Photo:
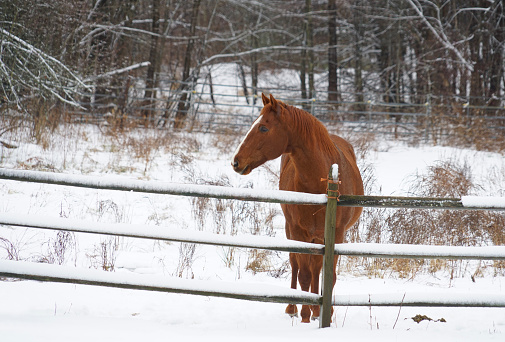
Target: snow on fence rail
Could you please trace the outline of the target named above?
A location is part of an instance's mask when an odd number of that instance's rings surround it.
[[[89,222],[81,220],[48,217],[41,215],[27,215],[0,213],[0,225],[3,225],[72,232],[85,233],[176,242],[180,242],[232,247],[249,248],[320,255],[324,254],[324,246],[322,245],[291,240],[260,236],[231,236],[202,232],[195,232],[171,227],[167,229],[161,226],[139,225],[116,223]],[[450,246],[427,246],[400,244],[347,243],[335,245],[335,254],[346,256],[356,256],[390,258],[445,259],[499,260],[505,260],[505,246],[468,247]]]
[[[0,276],[56,282],[63,282],[155,291],[184,293],[263,301],[306,304],[317,304],[322,305],[320,327],[328,327],[331,320],[330,306],[334,305],[357,306],[450,306],[505,307],[505,294],[499,293],[475,296],[459,295],[442,296],[406,294],[401,298],[397,295],[332,296],[333,260],[334,254],[371,257],[402,258],[476,259],[505,260],[505,246],[474,247],[426,246],[363,244],[334,244],[334,225],[337,206],[351,206],[393,208],[470,209],[479,210],[505,210],[505,198],[495,197],[431,198],[421,198],[374,196],[358,196],[340,195],[336,183],[330,182],[334,173],[330,169],[328,188],[328,194],[311,194],[283,191],[269,191],[183,184],[129,180],[122,180],[117,177],[98,177],[56,174],[45,172],[0,169],[0,179],[99,189],[141,192],[162,194],[281,203],[326,205],[325,246],[263,237],[248,237],[244,239],[178,230],[162,231],[158,228],[137,225],[90,223],[75,220],[0,214],[0,224],[38,228],[164,240],[274,250],[324,255],[322,278],[322,296],[291,290],[286,292],[270,288],[259,295],[248,290],[231,290],[220,285],[216,286],[209,283],[201,284],[192,280],[186,285],[177,280],[141,278],[137,276],[130,278],[123,275],[107,274],[97,271],[70,269],[49,265],[36,265],[0,260]]]
[[[206,281],[163,276],[105,272],[97,270],[17,261],[10,261],[2,260],[0,264],[0,276],[10,277],[31,280],[101,286],[128,289],[190,294],[240,299],[255,301],[285,303],[293,302],[312,305],[320,304],[320,295],[269,285],[254,284],[254,286],[245,286],[239,287],[236,283],[220,281]]]
[[[4,225],[73,232],[98,234],[134,238],[151,239],[163,241],[194,243],[219,246],[249,248],[301,253],[308,254],[317,254],[322,255],[324,251],[323,245],[262,236],[250,236],[244,237],[214,234],[205,232],[184,230],[171,227],[168,229],[162,226],[136,225],[120,223],[111,223],[89,222],[79,220],[59,218],[47,217],[39,215],[24,215],[0,213],[0,224]]]
[[[308,194],[288,191],[266,190],[258,190],[246,188],[241,189],[218,186],[186,184],[134,180],[128,179],[126,180],[116,176],[99,176],[99,177],[53,173],[49,172],[29,171],[11,170],[0,168],[0,179],[4,179],[69,186],[98,189],[173,195],[197,197],[206,197],[224,199],[236,199],[240,200],[277,203],[308,204],[326,204],[326,194]]]
[[[50,172],[15,170],[0,168],[0,179],[79,187],[86,188],[160,194],[199,197],[203,197],[275,203],[312,205],[327,205],[327,196],[323,194],[315,194],[276,190],[264,190],[245,188],[235,188],[218,186],[146,181],[126,179],[121,179],[116,176],[102,176],[98,177],[66,174],[59,174]],[[487,197],[465,196],[460,199],[454,198],[402,197],[382,196],[365,196],[339,195],[338,206],[376,207],[385,208],[408,208],[478,210],[505,210],[505,197]]]
[[[320,305],[323,298],[319,295],[271,285],[256,284],[252,286],[245,284],[238,286],[234,282],[191,280],[153,275],[105,272],[97,270],[18,261],[0,260],[0,276],[30,280],[100,286],[127,289],[221,297],[264,302],[287,303],[295,303],[313,305]],[[505,293],[500,292],[472,293],[472,297],[465,293],[445,293],[441,294],[408,292],[410,293],[396,293],[340,295],[334,295],[332,299],[332,306],[400,306],[460,307],[505,307]]]

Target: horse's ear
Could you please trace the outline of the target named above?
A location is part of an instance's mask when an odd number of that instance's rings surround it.
[[[274,98],[272,94],[270,94],[270,103],[272,107],[272,110],[277,113],[278,113],[280,109],[279,106],[278,101]]]
[[[262,97],[263,105],[265,106],[269,103],[270,103],[268,98],[266,97],[264,93],[262,93]]]

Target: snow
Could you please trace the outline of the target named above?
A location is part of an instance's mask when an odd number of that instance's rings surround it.
[[[456,246],[430,246],[418,245],[396,244],[387,244],[389,245],[370,243],[356,243],[352,244],[348,243],[335,246],[335,253],[342,255],[364,255],[380,257],[397,256],[400,258],[417,258],[466,259],[478,259],[505,260],[505,246],[466,247]]]
[[[498,208],[505,209],[505,197],[498,197],[496,196],[490,197],[468,196],[462,196],[462,203],[464,207],[485,208]]]
[[[338,164],[333,164],[331,169],[332,171],[332,179],[334,180],[338,180],[339,178],[339,169]]]
[[[118,272],[114,273],[95,270],[18,261],[0,261],[0,275],[25,279],[50,279],[55,282],[67,282],[76,284],[91,283],[95,284],[123,288],[142,289],[146,290],[204,295],[214,294],[220,297],[233,298],[238,295],[252,296],[257,300],[269,302],[273,298],[283,298],[298,303],[302,302],[315,304],[319,302],[319,295],[265,284],[242,284],[238,286],[234,282],[186,279],[174,277],[151,275],[143,275],[127,272]]]
[[[101,234],[119,236],[145,238],[168,241],[188,242],[224,246],[238,246],[252,248],[260,248],[282,250],[286,251],[291,249],[306,250],[322,250],[324,246],[316,244],[300,242],[291,240],[267,237],[263,236],[236,236],[212,234],[207,232],[183,230],[175,227],[139,225],[115,223],[101,223],[69,219],[56,218],[40,215],[30,215],[4,214],[0,213],[0,224],[15,226],[34,227],[45,229]]]
[[[240,198],[244,200],[269,201],[274,201],[286,203],[313,204],[326,204],[326,194],[311,194],[288,191],[276,190],[256,190],[247,188],[239,189],[220,186],[187,184],[180,184],[176,183],[143,181],[127,179],[111,176],[95,177],[35,171],[24,171],[12,170],[0,168],[0,177],[8,179],[13,179],[30,181],[42,183],[61,184],[89,188],[93,188],[154,193],[163,194],[173,194],[189,196],[198,196],[198,195],[222,198]]]
[[[83,125],[68,133],[54,133],[45,148],[6,134],[1,138],[18,145],[16,149],[1,149],[0,173],[21,172],[26,175],[37,175],[42,182],[50,177],[58,182],[84,181],[88,186],[131,187],[136,191],[115,191],[59,185],[0,180],[0,260],[0,269],[15,272],[42,272],[125,282],[189,288],[212,288],[229,294],[245,291],[260,295],[290,292],[290,272],[280,272],[288,263],[288,253],[270,253],[270,266],[277,274],[247,269],[254,252],[226,245],[232,241],[275,246],[294,243],[285,239],[283,220],[278,203],[246,207],[248,218],[237,223],[238,231],[216,225],[214,215],[223,214],[229,218],[242,212],[227,202],[218,202],[229,207],[219,212],[215,202],[208,202],[211,214],[199,218],[193,198],[163,194],[178,191],[229,196],[239,193],[242,198],[269,197],[279,181],[269,170],[279,170],[279,159],[257,169],[247,176],[240,176],[231,169],[230,160],[240,138],[222,152],[212,144],[212,136],[180,134],[174,138],[198,142],[177,152],[164,145],[151,154],[148,161],[136,157],[131,149],[120,150],[117,140],[106,141],[97,127]],[[488,264],[481,262],[465,264],[453,274],[435,271],[406,278],[394,272],[378,272],[378,277],[363,276],[359,270],[345,271],[346,258],[341,258],[333,300],[342,304],[335,307],[332,327],[319,330],[317,322],[305,324],[284,314],[285,304],[248,301],[226,298],[49,282],[0,279],[0,341],[158,341],[306,341],[310,339],[369,341],[503,341],[505,336],[505,308],[429,307],[410,306],[424,297],[440,303],[453,300],[471,305],[484,301],[502,303],[505,290],[505,277]],[[411,146],[397,142],[378,141],[361,165],[371,164],[374,170],[373,194],[409,196],[409,176],[422,172],[436,161],[449,159],[466,160],[471,164],[475,182],[483,189],[475,195],[505,196],[503,173],[505,162],[502,154],[439,146]],[[113,234],[124,231],[134,234],[186,241],[185,237],[211,239],[222,246],[197,245],[191,250],[191,244],[123,237],[117,238],[89,233],[97,231]],[[61,231],[7,226],[8,220],[12,224],[65,227],[70,224],[81,232],[72,233],[63,241]],[[437,247],[387,246],[397,252],[406,249],[405,254],[444,253]],[[230,83],[229,66],[221,66],[213,75],[215,83],[240,85],[236,78]],[[40,264],[58,261],[57,246],[65,241],[67,245],[62,266]],[[266,221],[254,221],[249,216],[262,211],[273,215],[271,227]],[[405,302],[404,306],[350,306],[351,301],[386,305],[388,301]],[[477,248],[479,254],[501,253],[502,246]],[[464,205],[484,205],[482,199],[464,198]],[[432,319],[416,323],[411,318],[417,315],[425,315]],[[325,195],[314,195],[309,201],[326,202]],[[225,187],[195,184],[225,182]],[[363,246],[341,245],[336,248],[359,249]],[[378,253],[385,246],[366,245]],[[496,177],[487,178],[487,170],[496,170]],[[293,194],[282,194],[280,201],[292,199]],[[114,272],[103,272],[102,266],[113,266]],[[285,71],[284,77],[295,80],[296,76]],[[138,138],[136,131],[130,131],[128,138]],[[152,193],[136,192],[146,186]],[[37,170],[53,169],[60,173],[41,172]],[[257,116],[255,112],[250,114],[252,123]],[[9,254],[18,261],[7,261]],[[260,83],[267,85],[264,76]]]

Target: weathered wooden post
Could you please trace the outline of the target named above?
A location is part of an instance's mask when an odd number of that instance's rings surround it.
[[[338,165],[334,164],[330,169],[327,184],[327,204],[325,220],[325,238],[324,236],[325,245],[323,261],[322,278],[322,300],[320,322],[320,328],[329,327],[331,322],[332,295],[333,283],[333,273],[334,265],[335,245],[336,215],[338,196]]]

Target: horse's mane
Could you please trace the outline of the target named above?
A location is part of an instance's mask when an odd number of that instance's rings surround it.
[[[313,144],[319,144],[318,148],[328,153],[334,152],[336,148],[325,126],[315,117],[306,111],[279,101],[280,105],[284,107],[287,112],[286,119],[290,121],[291,125],[296,131],[301,139]]]

